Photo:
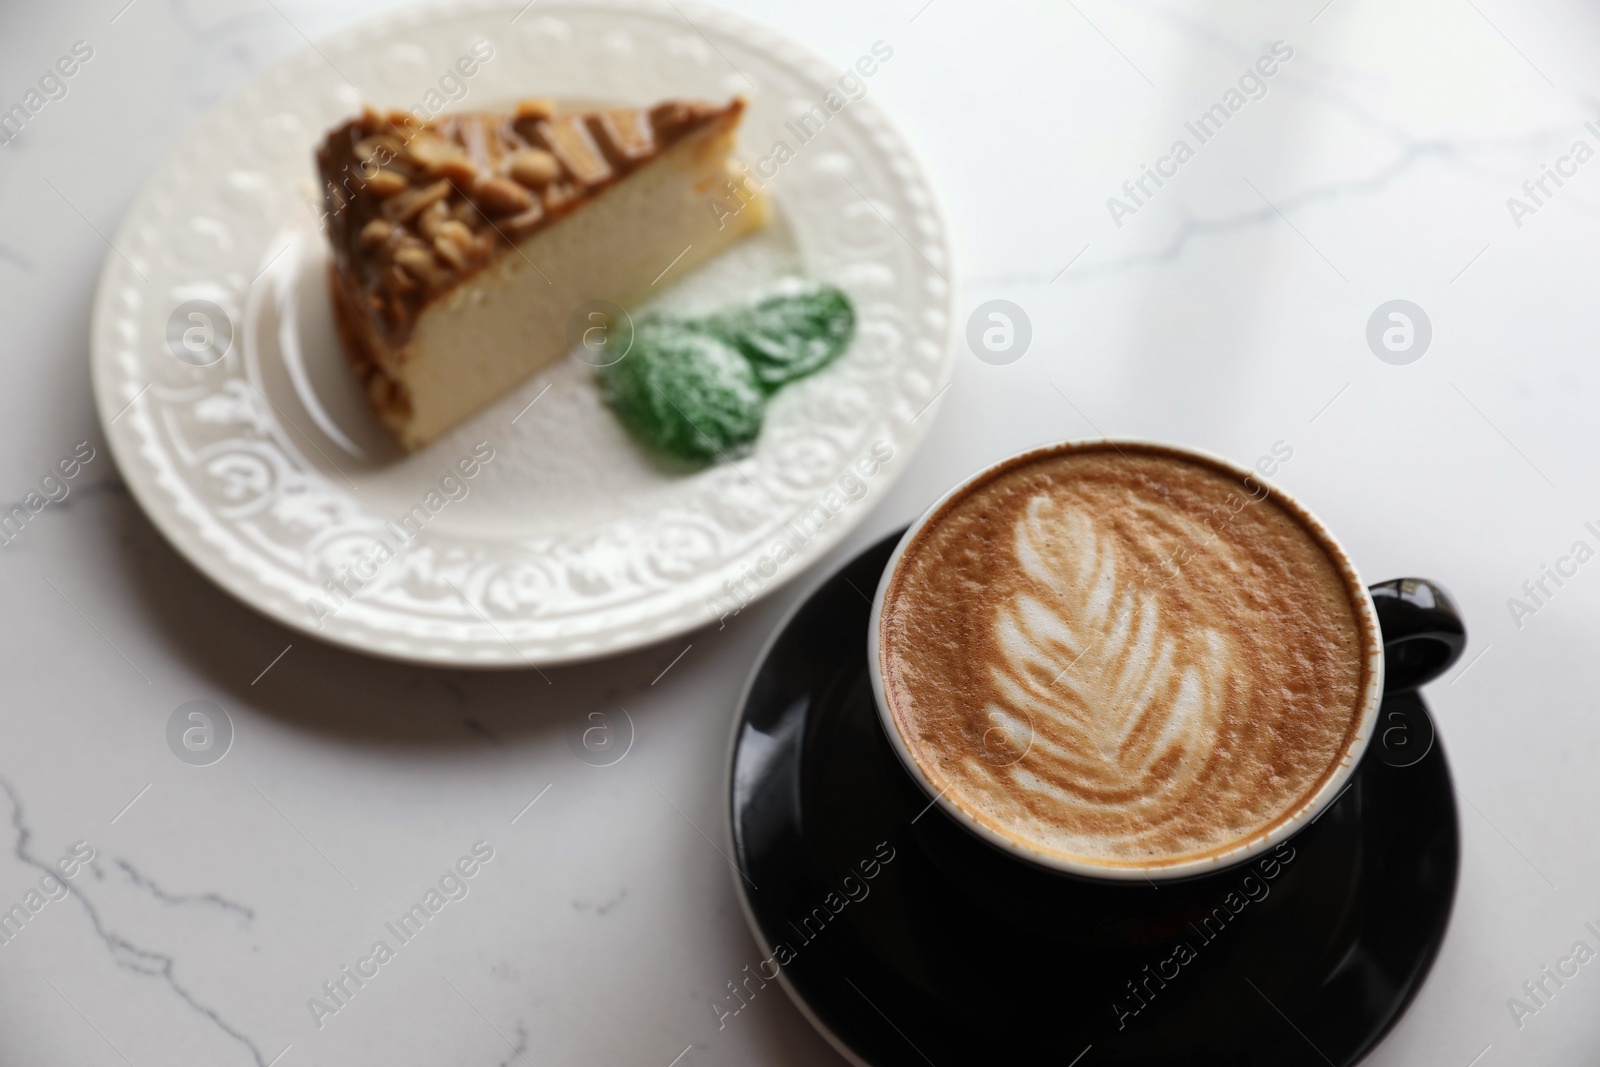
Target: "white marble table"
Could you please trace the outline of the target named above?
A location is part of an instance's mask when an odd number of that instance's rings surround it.
[[[1019,362],[994,367],[963,351],[935,431],[892,496],[835,555],[836,562],[908,519],[941,488],[982,463],[1043,440],[1106,433],[1187,441],[1250,462],[1282,441],[1294,451],[1277,478],[1330,521],[1372,579],[1422,573],[1453,589],[1472,627],[1470,658],[1429,693],[1460,788],[1464,855],[1454,921],[1428,986],[1371,1064],[1578,1064],[1600,1045],[1600,965],[1584,966],[1518,1020],[1509,1006],[1600,925],[1598,563],[1569,561],[1535,602],[1523,590],[1581,540],[1600,549],[1600,371],[1595,361],[1600,162],[1561,162],[1579,139],[1598,149],[1600,14],[1580,3],[1463,2],[1031,3],[739,3],[844,67],[880,38],[896,50],[870,91],[900,121],[941,184],[961,253],[963,307],[1005,298],[1027,310],[1034,340]],[[277,627],[230,599],[173,553],[122,488],[90,406],[86,322],[105,242],[142,180],[207,107],[265,66],[380,5],[277,0],[10,5],[0,17],[0,107],[82,39],[94,53],[0,157],[0,498],[17,502],[82,441],[97,450],[69,491],[0,551],[0,906],[19,902],[79,840],[95,858],[0,951],[0,1061],[9,1064],[355,1065],[788,1064],[839,1062],[774,985],[720,1027],[712,1004],[757,952],[740,915],[721,842],[723,766],[733,701],[767,633],[820,567],[717,630],[600,664],[533,675],[414,670],[335,650]],[[318,1029],[307,1004],[479,840],[494,849],[455,900]],[[237,730],[231,754],[213,767],[187,767],[167,750],[167,717],[190,699],[223,705]],[[1432,347],[1408,366],[1381,362],[1364,340],[1368,316],[1396,297],[1416,302],[1432,322]],[[566,738],[585,712],[619,705],[630,710],[638,735],[626,759],[602,769],[576,759]],[[1204,144],[1187,130],[1277,40],[1293,52]],[[1146,164],[1174,173],[1114,220],[1106,202]],[[1534,200],[1522,188],[1548,164],[1569,174]],[[1162,162],[1182,137],[1194,156]]]

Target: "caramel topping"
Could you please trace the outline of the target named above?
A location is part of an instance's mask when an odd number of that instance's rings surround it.
[[[655,152],[654,131],[645,112],[631,109],[612,109],[599,113],[590,124],[590,129],[614,164],[621,164],[642,159]]]
[[[556,117],[538,124],[538,132],[568,173],[581,185],[596,185],[611,177],[612,169],[591,134],[583,116],[573,115]]]

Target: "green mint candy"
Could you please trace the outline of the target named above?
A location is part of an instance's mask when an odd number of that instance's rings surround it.
[[[765,398],[750,364],[731,344],[690,324],[657,319],[639,322],[631,349],[621,360],[598,371],[603,398],[626,426],[647,446],[667,456],[698,463],[720,459],[756,439],[762,426]]]
[[[707,320],[706,327],[723,336],[748,359],[762,388],[771,393],[788,383],[816,371],[838,357],[849,344],[855,329],[855,313],[846,295],[835,287],[792,280],[752,307]]]

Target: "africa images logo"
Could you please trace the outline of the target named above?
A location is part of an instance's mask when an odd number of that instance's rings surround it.
[[[1106,205],[1111,221],[1120,230],[1125,220],[1146,206],[1167,183],[1178,177],[1181,167],[1195,157],[1197,149],[1217,137],[1229,121],[1252,101],[1260,100],[1268,94],[1268,81],[1280,71],[1280,66],[1295,58],[1295,49],[1285,41],[1279,40],[1272,43],[1269,54],[1262,55],[1242,73],[1235,86],[1227,89],[1220,100],[1202,112],[1195,120],[1183,123],[1186,133],[1195,140],[1193,145],[1186,136],[1175,139],[1168,153],[1156,159],[1154,166],[1142,163],[1139,175],[1124,182],[1121,189],[1123,197],[1113,196],[1107,198]]]
[[[37,87],[30,87],[19,102],[0,112],[0,144],[8,144],[19,136],[25,126],[51,102],[64,99],[69,93],[68,80],[75,76],[95,55],[94,48],[82,39],[71,45],[70,55],[61,55],[37,80]]]
[[[230,750],[233,737],[233,728],[231,719],[225,710],[215,703],[204,700],[192,700],[181,705],[170,714],[166,729],[166,736],[169,748],[180,760],[192,766],[208,766],[221,760]]]
[[[1206,947],[1222,936],[1228,926],[1252,904],[1264,901],[1271,891],[1270,884],[1296,856],[1295,849],[1284,843],[1255,864],[1255,873],[1246,874],[1234,889],[1229,890],[1210,913],[1200,918],[1199,925],[1188,923],[1195,936],[1191,939],[1186,935],[1178,940],[1168,955],[1152,964],[1147,964],[1140,973],[1125,982],[1126,997],[1111,1002],[1111,1010],[1116,1017],[1119,1031],[1124,1029],[1129,1019],[1141,1013],[1168,985],[1181,977],[1184,967],[1193,962]]]
[[[871,882],[896,858],[897,852],[886,840],[877,844],[871,857],[860,860],[854,869],[840,880],[837,890],[830,890],[819,904],[798,920],[799,926],[792,919],[787,925],[795,934],[793,946],[788,940],[777,941],[770,956],[758,963],[753,974],[748,964],[743,968],[741,981],[730,980],[725,983],[728,993],[722,997],[722,1004],[712,1003],[710,1007],[719,1024],[718,1029],[724,1029],[728,1019],[741,1013],[766,985],[768,981],[777,979],[781,969],[794,961],[802,949],[820,937],[831,922],[851,904],[865,901],[871,892]]]
[[[340,967],[335,977],[322,983],[320,996],[308,997],[306,1004],[317,1030],[324,1029],[327,1019],[340,1013],[350,1005],[357,993],[380,974],[448,905],[465,900],[471,892],[471,882],[496,855],[493,846],[484,839],[471,845],[470,854],[461,856],[440,875],[435,886],[429,886],[423,895],[395,920],[383,924],[388,937],[375,940],[368,954]]]

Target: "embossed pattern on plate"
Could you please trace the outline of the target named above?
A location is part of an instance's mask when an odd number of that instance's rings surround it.
[[[869,98],[827,97],[843,72],[763,28],[720,12],[642,1],[542,2],[530,10],[522,3],[447,3],[375,21],[325,41],[264,75],[211,113],[147,184],[128,213],[102,271],[92,326],[93,382],[101,421],[125,478],[151,519],[183,554],[232,594],[287,625],[365,652],[411,661],[481,667],[545,665],[612,654],[694,628],[781,585],[839,541],[883,496],[929,425],[951,372],[952,268],[946,229],[922,170]],[[738,153],[749,163],[772,155],[779,140],[792,150],[772,181],[775,225],[665,292],[656,304],[690,309],[742,298],[787,269],[839,284],[855,301],[861,327],[849,353],[831,368],[778,394],[756,449],[740,460],[692,473],[666,471],[642,456],[599,404],[585,368],[569,359],[416,456],[400,456],[380,433],[341,369],[328,318],[311,151],[323,131],[367,102],[394,107],[419,102],[475,41],[490,40],[495,54],[468,79],[461,107],[497,107],[524,95],[644,104],[664,97],[745,95],[751,102]],[[170,318],[179,306],[199,299],[222,309],[234,336],[222,358],[174,357]],[[434,492],[481,440],[494,452],[458,498]],[[418,535],[398,526],[401,517],[437,503]],[[802,143],[791,125],[808,112],[817,134]]]

